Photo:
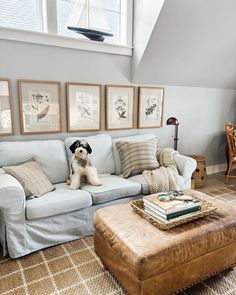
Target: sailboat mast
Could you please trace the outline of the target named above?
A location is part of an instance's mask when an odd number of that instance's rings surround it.
[[[87,0],[87,28],[90,28],[90,16],[89,12],[90,8],[89,10],[90,6],[90,0]]]

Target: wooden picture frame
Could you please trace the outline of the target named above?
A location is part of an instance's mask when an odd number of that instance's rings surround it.
[[[20,113],[21,129],[21,133],[25,135],[28,134],[36,134],[59,133],[62,131],[61,110],[61,83],[57,81],[31,80],[18,80],[19,105]]]
[[[138,109],[138,128],[158,128],[162,127],[163,123],[163,117],[164,95],[164,88],[162,87],[158,87],[140,86],[139,88]]]
[[[135,95],[135,91],[136,87],[127,85],[106,85],[106,130],[121,130],[130,129],[134,128],[134,111]]]
[[[70,132],[98,131],[101,130],[102,101],[102,84],[84,83],[78,83],[66,82],[67,96],[67,131]]]
[[[14,124],[13,113],[12,94],[11,83],[10,79],[6,78],[0,78],[0,136],[9,136],[14,134]]]

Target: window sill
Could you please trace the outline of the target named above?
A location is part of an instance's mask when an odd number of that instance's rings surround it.
[[[132,56],[132,47],[112,44],[103,42],[98,42],[87,40],[77,39],[69,37],[62,36],[49,34],[46,33],[29,31],[9,28],[0,27],[0,39],[12,40],[17,41],[29,43],[40,44],[59,47],[77,49],[89,51],[98,52],[108,53],[121,55]]]

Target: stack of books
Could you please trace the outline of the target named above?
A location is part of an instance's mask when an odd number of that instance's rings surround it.
[[[170,194],[166,194],[166,199],[165,197],[165,193],[159,193],[161,194],[156,194],[143,197],[144,206],[144,210],[149,214],[160,220],[165,222],[172,221],[184,215],[200,210],[202,205],[200,201],[196,200],[191,197],[187,195],[182,195],[175,197],[170,197]]]

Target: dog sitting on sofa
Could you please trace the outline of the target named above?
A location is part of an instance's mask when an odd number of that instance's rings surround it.
[[[70,147],[70,149],[73,155],[72,156],[70,164],[70,179],[68,184],[70,184],[70,189],[71,189],[75,190],[80,188],[81,180],[81,179],[86,180],[85,182],[89,183],[89,184],[97,186],[102,185],[102,184],[98,176],[97,170],[96,169],[91,163],[91,162],[88,155],[92,153],[92,150],[90,146],[86,141],[82,140],[76,140]]]

